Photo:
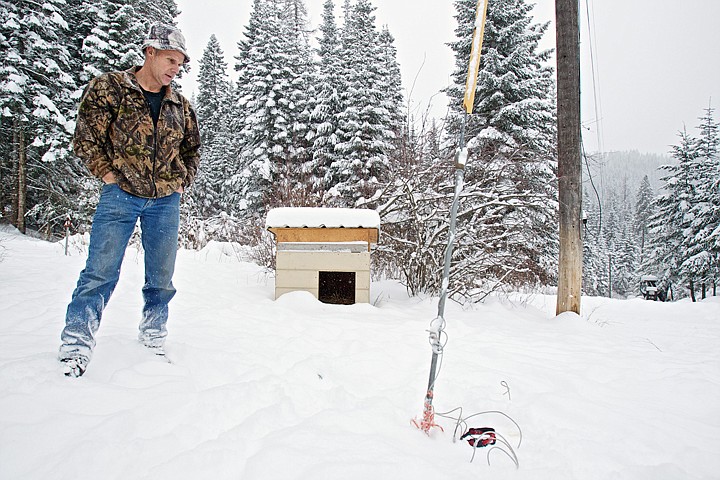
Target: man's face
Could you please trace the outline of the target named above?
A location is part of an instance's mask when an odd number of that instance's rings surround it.
[[[156,81],[165,86],[169,85],[174,78],[178,73],[181,65],[184,63],[185,57],[182,53],[174,50],[159,50],[149,46],[146,59],[150,62],[151,71]]]

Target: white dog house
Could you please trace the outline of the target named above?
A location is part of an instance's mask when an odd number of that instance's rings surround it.
[[[380,223],[379,214],[373,210],[361,209],[288,207],[271,209],[266,218],[266,228],[274,234],[276,243],[275,299],[285,293],[295,291],[308,291],[322,302],[341,304],[369,303],[370,293],[370,245],[378,243]]]

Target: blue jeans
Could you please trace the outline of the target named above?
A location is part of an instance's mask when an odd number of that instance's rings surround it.
[[[81,274],[67,310],[65,327],[61,335],[62,343],[59,354],[61,359],[83,356],[89,360],[95,345],[95,335],[99,327],[103,310],[111,296],[119,278],[121,265],[128,242],[135,228],[136,222],[140,219],[145,262],[145,283],[142,289],[144,304],[140,326],[139,340],[148,346],[162,346],[167,333],[168,305],[176,291],[172,283],[178,243],[179,211],[180,193],[175,193],[164,198],[148,199],[135,196],[122,190],[115,184],[105,184],[93,219],[87,263]]]

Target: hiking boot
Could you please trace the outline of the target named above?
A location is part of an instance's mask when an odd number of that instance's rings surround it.
[[[64,358],[60,359],[61,363],[65,366],[63,371],[65,376],[70,377],[76,378],[82,376],[85,372],[89,360],[85,357],[79,356],[78,357]]]

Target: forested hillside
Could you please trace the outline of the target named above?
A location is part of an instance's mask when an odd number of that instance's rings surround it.
[[[661,289],[671,298],[693,297],[716,293],[720,261],[720,174],[718,124],[712,108],[708,108],[699,119],[694,134],[685,130],[678,133],[678,143],[670,147],[668,156],[643,154],[636,152],[614,152],[587,158],[584,179],[584,211],[587,218],[584,255],[584,290],[591,294],[628,296],[639,293],[641,275],[655,275],[659,277]]]

